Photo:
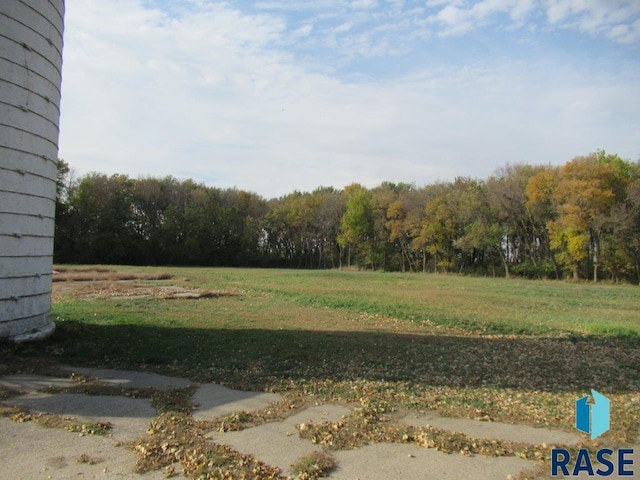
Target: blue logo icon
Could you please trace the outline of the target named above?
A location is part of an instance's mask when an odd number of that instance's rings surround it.
[[[588,403],[589,396],[586,396],[576,401],[576,427],[578,430],[591,435],[591,439],[595,439],[610,429],[610,403],[609,399],[598,392],[592,389],[591,392],[593,399],[593,404]]]

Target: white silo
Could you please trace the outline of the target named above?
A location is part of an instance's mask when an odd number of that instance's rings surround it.
[[[44,337],[53,331],[54,325],[50,318],[54,221],[59,122],[63,32],[64,0],[0,0],[0,339],[23,341]]]

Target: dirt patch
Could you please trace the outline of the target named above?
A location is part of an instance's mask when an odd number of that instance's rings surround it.
[[[85,299],[94,299],[98,298],[118,300],[154,298],[170,300],[175,299],[199,299],[238,296],[238,292],[187,288],[175,285],[158,284],[153,282],[171,278],[171,276],[163,274],[145,275],[135,275],[107,273],[105,278],[90,278],[94,275],[85,277],[83,273],[79,274],[73,273],[61,280],[57,280],[54,274],[53,294],[54,300],[66,296]],[[98,272],[98,276],[103,274]]]
[[[84,282],[109,281],[140,280],[167,280],[173,278],[170,274],[163,272],[150,274],[144,273],[136,273],[118,272],[114,270],[106,268],[83,268],[77,269],[57,268],[53,270],[53,282]]]
[[[115,300],[122,299],[149,298],[156,298],[168,300],[175,299],[191,299],[214,298],[229,296],[237,296],[238,294],[231,292],[211,290],[192,289],[176,286],[156,286],[129,284],[118,282],[116,283],[111,283],[99,289],[94,289],[94,293],[89,295],[93,297],[110,298]]]

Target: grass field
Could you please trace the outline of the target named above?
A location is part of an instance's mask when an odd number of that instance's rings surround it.
[[[435,409],[445,415],[487,419],[573,430],[575,400],[595,388],[612,400],[612,430],[599,440],[612,444],[637,442],[640,429],[640,293],[639,287],[435,275],[332,271],[105,267],[64,270],[54,285],[53,316],[58,328],[53,337],[41,345],[6,346],[10,369],[23,371],[32,363],[35,370],[51,362],[67,364],[145,370],[222,383],[236,388],[278,391],[299,404],[325,400],[359,404],[362,412],[373,419],[353,437],[346,426],[333,432],[334,444],[345,448],[370,441],[403,441],[384,426],[388,416],[397,411]],[[537,452],[509,453],[543,458],[549,453],[542,448]]]

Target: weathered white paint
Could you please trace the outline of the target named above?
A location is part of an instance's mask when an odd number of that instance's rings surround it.
[[[0,338],[22,341],[44,337],[53,331],[54,325],[50,318],[55,198],[56,161],[58,153],[59,116],[63,37],[64,0],[0,0]]]

